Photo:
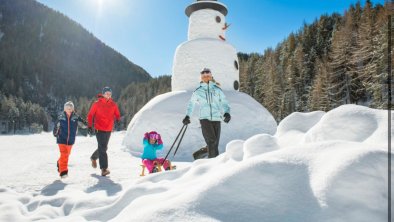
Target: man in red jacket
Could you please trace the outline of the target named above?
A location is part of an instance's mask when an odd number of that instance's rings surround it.
[[[114,120],[119,121],[120,119],[120,113],[117,104],[111,99],[112,91],[110,87],[103,87],[102,94],[98,94],[98,101],[94,102],[88,114],[88,123],[89,131],[92,132],[92,126],[94,121],[94,127],[96,131],[96,137],[98,144],[98,149],[92,154],[91,159],[93,168],[97,168],[97,159],[99,159],[101,174],[103,177],[111,173],[108,169],[108,158],[107,154],[108,144],[110,137],[114,124]]]

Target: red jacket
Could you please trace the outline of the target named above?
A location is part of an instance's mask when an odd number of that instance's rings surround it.
[[[96,130],[105,131],[109,132],[112,131],[115,118],[118,122],[120,119],[120,113],[117,105],[111,98],[107,101],[100,93],[98,96],[98,101],[94,102],[89,112],[87,117],[88,123],[88,127],[92,127],[93,121],[94,119],[94,126]]]

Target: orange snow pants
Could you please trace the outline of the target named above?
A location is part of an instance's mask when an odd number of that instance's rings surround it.
[[[60,153],[60,157],[58,161],[59,173],[66,171],[68,171],[68,161],[69,157],[72,147],[72,145],[60,144],[58,144]]]

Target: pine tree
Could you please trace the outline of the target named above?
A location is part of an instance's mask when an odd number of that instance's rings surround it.
[[[328,75],[329,73],[328,68],[328,64],[327,59],[322,58],[324,59],[323,60],[317,59],[316,63],[316,67],[315,70],[317,71],[317,75],[315,79],[309,99],[311,100],[309,102],[310,106],[310,110],[319,110],[326,111],[330,110],[330,105],[329,90],[328,92],[329,86],[329,81]]]
[[[387,36],[388,24],[387,17],[388,13],[387,9],[388,5],[385,5],[385,7],[378,6],[375,11],[376,19],[374,27],[377,31],[376,35],[373,39],[374,43],[374,61],[376,64],[376,68],[371,79],[371,84],[369,84],[368,92],[372,94],[372,99],[371,107],[383,109],[387,109],[388,94],[387,81],[387,66],[388,62],[387,57],[388,41]],[[392,24],[394,27],[394,20],[392,17]]]
[[[355,49],[353,54],[352,63],[355,64],[354,69],[354,76],[358,77],[355,80],[362,82],[362,86],[358,88],[358,92],[362,100],[369,100],[372,95],[365,95],[367,91],[371,91],[372,86],[372,82],[371,78],[376,74],[376,61],[377,57],[375,56],[376,32],[374,25],[374,15],[371,2],[367,1],[361,15],[359,29],[357,33]]]
[[[331,109],[343,104],[351,103],[350,99],[350,67],[350,63],[349,59],[351,55],[351,42],[350,42],[352,34],[351,32],[352,18],[349,13],[345,13],[346,22],[344,27],[339,23],[334,31],[330,58],[330,83],[330,87]]]
[[[266,87],[264,87],[264,91],[265,99],[263,104],[270,112],[274,114],[274,117],[278,120],[280,119],[280,115],[278,111],[280,110],[281,93],[280,86],[280,77],[281,77],[277,70],[277,66],[278,62],[275,57],[275,53],[272,51],[267,55],[265,63],[264,73],[266,85]]]

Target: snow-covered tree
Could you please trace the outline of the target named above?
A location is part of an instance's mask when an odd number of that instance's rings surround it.
[[[326,59],[321,60],[317,58],[315,69],[317,73],[312,89],[309,99],[310,110],[316,110],[329,111],[330,109],[330,101],[328,87],[329,89],[329,76],[328,63]]]

